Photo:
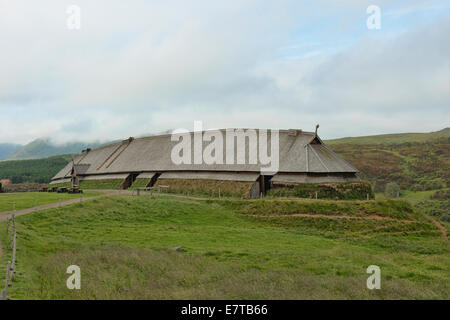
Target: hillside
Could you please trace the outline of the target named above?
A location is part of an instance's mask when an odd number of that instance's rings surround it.
[[[0,143],[0,160],[2,160],[6,159],[23,146],[21,146],[21,145],[5,143]]]
[[[346,138],[326,141],[326,144],[338,154],[360,170],[362,178],[369,180],[377,191],[384,191],[385,185],[390,182],[397,182],[401,188],[416,191],[440,189],[450,185],[450,130],[448,128],[437,132],[385,135],[364,137]]]
[[[18,270],[8,294],[13,299],[449,299],[449,247],[441,232],[431,219],[416,211],[405,201],[305,201],[214,199],[206,200],[160,195],[148,196],[109,196],[64,207],[34,213],[16,218],[19,248],[17,252]],[[73,264],[80,266],[82,273],[81,290],[66,290],[66,267]],[[380,266],[382,273],[382,290],[366,290],[367,267],[374,264]],[[4,265],[11,257],[4,221],[0,226],[0,238],[5,254],[0,257],[0,265]],[[171,249],[177,246],[183,246],[180,252]]]
[[[38,183],[48,183],[55,174],[61,170],[71,159],[71,155],[61,155],[42,159],[18,160],[14,160],[0,161],[0,179],[9,179],[14,183],[29,183],[33,182]]]
[[[439,131],[427,133],[409,133],[391,134],[387,134],[368,136],[352,137],[342,138],[338,139],[326,140],[326,145],[347,144],[392,144],[415,143],[422,143],[435,140],[444,139],[450,138],[450,128],[446,128]]]
[[[22,147],[9,156],[6,160],[33,159],[44,158],[57,155],[70,154],[76,154],[80,153],[84,149],[89,148],[94,148],[102,144],[99,143],[72,142],[58,145],[53,143],[48,139],[37,139]]]

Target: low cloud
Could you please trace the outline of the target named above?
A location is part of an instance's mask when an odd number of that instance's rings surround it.
[[[136,1],[132,5],[117,1],[73,1],[82,8],[82,27],[80,31],[67,31],[65,9],[71,2],[49,0],[31,4],[27,1],[2,1],[0,13],[0,38],[5,40],[0,53],[0,59],[6,62],[0,76],[0,111],[2,115],[1,141],[23,143],[39,137],[51,137],[55,141],[85,140],[89,141],[117,139],[180,127],[191,128],[194,120],[203,120],[208,127],[252,127],[313,129],[316,123],[320,123],[322,136],[333,137],[391,132],[438,130],[448,125],[450,94],[449,73],[449,42],[450,24],[443,18],[424,25],[412,26],[406,31],[384,38],[365,30],[360,38],[334,52],[321,46],[321,39],[315,40],[310,52],[288,57],[280,53],[280,48],[309,48],[306,44],[293,45],[293,32],[302,36],[308,33],[308,28],[321,28],[313,16],[321,21],[334,12],[331,5],[323,11],[292,1],[266,3],[263,8],[259,1],[240,1],[236,3],[196,1],[189,4],[179,1],[158,2]],[[361,28],[365,27],[365,7],[344,1],[352,16],[361,20]],[[322,28],[334,29],[331,22]],[[344,34],[341,42],[349,42]]]

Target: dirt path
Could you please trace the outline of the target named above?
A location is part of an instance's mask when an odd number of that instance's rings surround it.
[[[43,205],[36,207],[20,210],[15,211],[15,216],[19,216],[35,212],[53,208],[57,208],[57,207],[70,205],[76,203],[93,199],[101,197],[103,195],[100,195],[96,196],[82,198],[78,198],[59,202]],[[13,212],[14,211],[8,211],[4,212],[0,212],[0,222],[5,220],[9,217],[10,217]]]
[[[433,223],[439,228],[442,234],[442,236],[448,243],[449,241],[445,227],[443,226],[437,221],[433,219]]]

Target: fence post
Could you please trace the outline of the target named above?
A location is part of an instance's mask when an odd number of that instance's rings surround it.
[[[35,200],[35,212],[37,209],[37,200]]]
[[[318,199],[318,192],[316,190],[315,195],[315,199]]]
[[[5,300],[6,300],[7,296],[7,292],[9,280],[10,267],[11,263],[12,262],[8,261],[7,266],[6,273],[5,284],[5,288],[2,292],[2,299]]]
[[[221,198],[221,191],[219,187],[219,198]]]
[[[11,271],[10,280],[13,281],[15,271],[16,259],[16,231],[14,231],[13,244],[13,254],[12,258]]]
[[[15,215],[16,214],[12,213],[11,221],[13,222],[11,222],[12,226],[12,232],[10,236],[10,242],[12,243],[15,230],[16,230],[15,227]]]

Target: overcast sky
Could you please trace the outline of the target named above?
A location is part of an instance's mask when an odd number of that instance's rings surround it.
[[[1,115],[0,142],[25,143],[41,137],[50,137],[58,142],[74,140],[110,140],[179,128],[193,129],[194,120],[202,120],[207,128],[245,127],[260,128],[298,128],[310,131],[319,123],[319,134],[324,138],[403,132],[426,132],[439,130],[450,125],[450,1],[356,1],[279,1],[210,1],[132,0],[128,1],[0,0],[0,111]],[[369,30],[366,25],[368,5],[378,5],[381,10],[381,29]],[[81,8],[81,30],[70,30],[67,26],[67,7],[73,4]]]

